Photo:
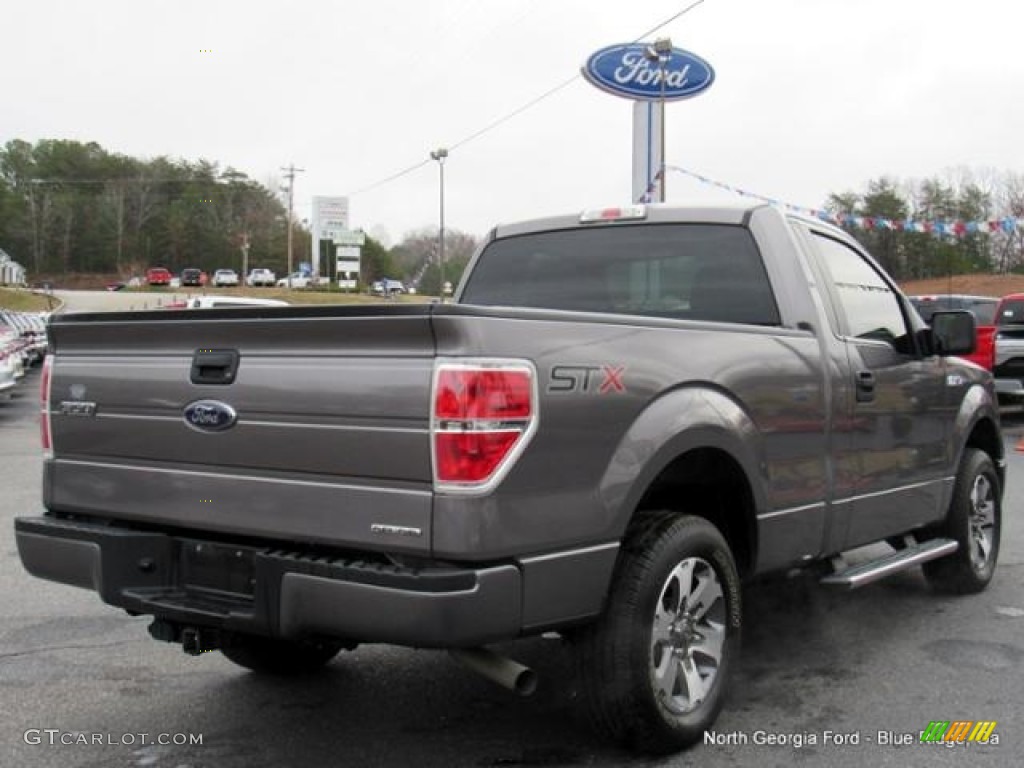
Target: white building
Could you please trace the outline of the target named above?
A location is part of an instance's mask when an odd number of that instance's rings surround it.
[[[7,253],[0,249],[0,285],[22,285],[26,284],[26,270],[18,263],[12,260]]]

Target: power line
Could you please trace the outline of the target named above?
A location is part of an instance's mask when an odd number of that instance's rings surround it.
[[[580,76],[578,72],[570,78],[511,112],[464,138],[451,145],[450,149],[456,149],[478,138],[512,119],[575,82]]]
[[[104,184],[113,183],[120,184],[124,183],[145,184],[149,183],[164,184],[193,184],[197,183],[218,184],[224,184],[223,180],[215,179],[189,178],[178,179],[172,178],[122,177],[113,177],[104,179],[76,179],[54,178],[32,178],[27,181],[32,184]],[[257,183],[253,180],[246,178],[244,182]]]
[[[644,38],[656,33],[669,24],[673,22],[704,2],[704,0],[696,0],[685,8],[669,18],[639,36],[632,41],[634,43],[638,42]]]
[[[521,106],[456,142],[449,145],[449,149],[457,149],[486,134],[574,83],[581,75],[577,72],[571,77]],[[370,191],[411,173],[428,164],[430,160],[425,160],[408,167],[374,183],[360,188],[350,194],[354,196]],[[692,3],[637,37],[631,42],[635,43],[655,33],[683,16],[704,2],[704,0],[696,0]]]
[[[404,176],[430,163],[429,158],[406,168],[383,179],[361,188],[350,194],[353,196],[365,193]]]

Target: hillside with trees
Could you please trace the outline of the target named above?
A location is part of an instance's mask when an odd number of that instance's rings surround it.
[[[287,212],[284,202],[268,188],[235,169],[204,160],[193,162],[165,157],[143,160],[109,152],[94,142],[43,140],[33,144],[13,139],[0,148],[0,245],[27,269],[31,280],[87,274],[116,275],[123,279],[143,274],[148,267],[161,265],[176,273],[187,266],[211,271],[225,266],[241,270],[241,244],[249,242],[248,265],[269,268],[283,276],[287,270]],[[379,278],[419,279],[419,291],[436,294],[439,285],[437,229],[414,231],[391,250],[369,236],[362,251],[363,281],[367,284]],[[478,241],[474,237],[453,229],[446,231],[445,279],[456,283]],[[311,233],[297,221],[293,223],[293,264],[311,260]],[[321,252],[327,264],[334,257],[334,246],[324,242]]]
[[[863,193],[833,193],[824,207],[832,219],[859,240],[898,281],[920,280],[950,275],[983,273],[1002,274],[1024,271],[1024,175],[992,172],[979,174],[965,170],[916,182],[903,182],[887,177],[869,181]]]
[[[161,265],[176,273],[185,267],[241,269],[241,244],[249,241],[248,266],[269,268],[283,275],[287,268],[287,213],[280,196],[238,171],[207,160],[191,161],[161,157],[143,160],[109,152],[96,143],[46,139],[33,144],[15,138],[0,148],[0,245],[28,270],[30,279],[86,273],[128,277],[142,274],[148,266]],[[961,170],[914,183],[885,177],[868,181],[863,192],[832,193],[820,212],[859,239],[897,280],[909,281],[961,274],[1007,274],[1024,271],[1024,175],[1006,172]],[[363,283],[385,277],[417,282],[421,293],[437,294],[440,281],[437,228],[412,231],[391,250],[369,237],[363,251]],[[456,283],[479,241],[474,236],[451,228],[446,230],[444,280]],[[294,263],[311,260],[310,232],[299,223],[293,223]],[[327,246],[322,253],[329,263],[334,246]]]
[[[148,266],[163,265],[176,272],[188,265],[210,270],[225,266],[241,267],[240,245],[247,235],[250,245],[249,264],[285,271],[287,218],[284,206],[268,189],[232,168],[222,169],[207,160],[192,162],[161,157],[145,161],[107,152],[99,144],[47,139],[32,145],[22,140],[11,140],[0,151],[0,241],[32,274],[115,273],[124,276],[141,274]],[[309,257],[309,233],[295,226],[296,262]]]

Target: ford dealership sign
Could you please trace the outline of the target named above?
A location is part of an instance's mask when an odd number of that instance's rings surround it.
[[[612,45],[601,49],[589,57],[583,69],[583,76],[597,87],[619,96],[636,100],[659,101],[663,98],[667,101],[686,99],[696,95],[707,89],[713,83],[715,75],[711,65],[694,54],[678,48],[672,48],[671,53],[664,66],[664,72],[656,56],[652,59],[647,53],[652,50],[646,43]]]

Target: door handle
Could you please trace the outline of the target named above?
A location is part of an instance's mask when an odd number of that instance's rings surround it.
[[[873,402],[875,395],[875,375],[870,371],[858,371],[856,374],[856,402]]]

